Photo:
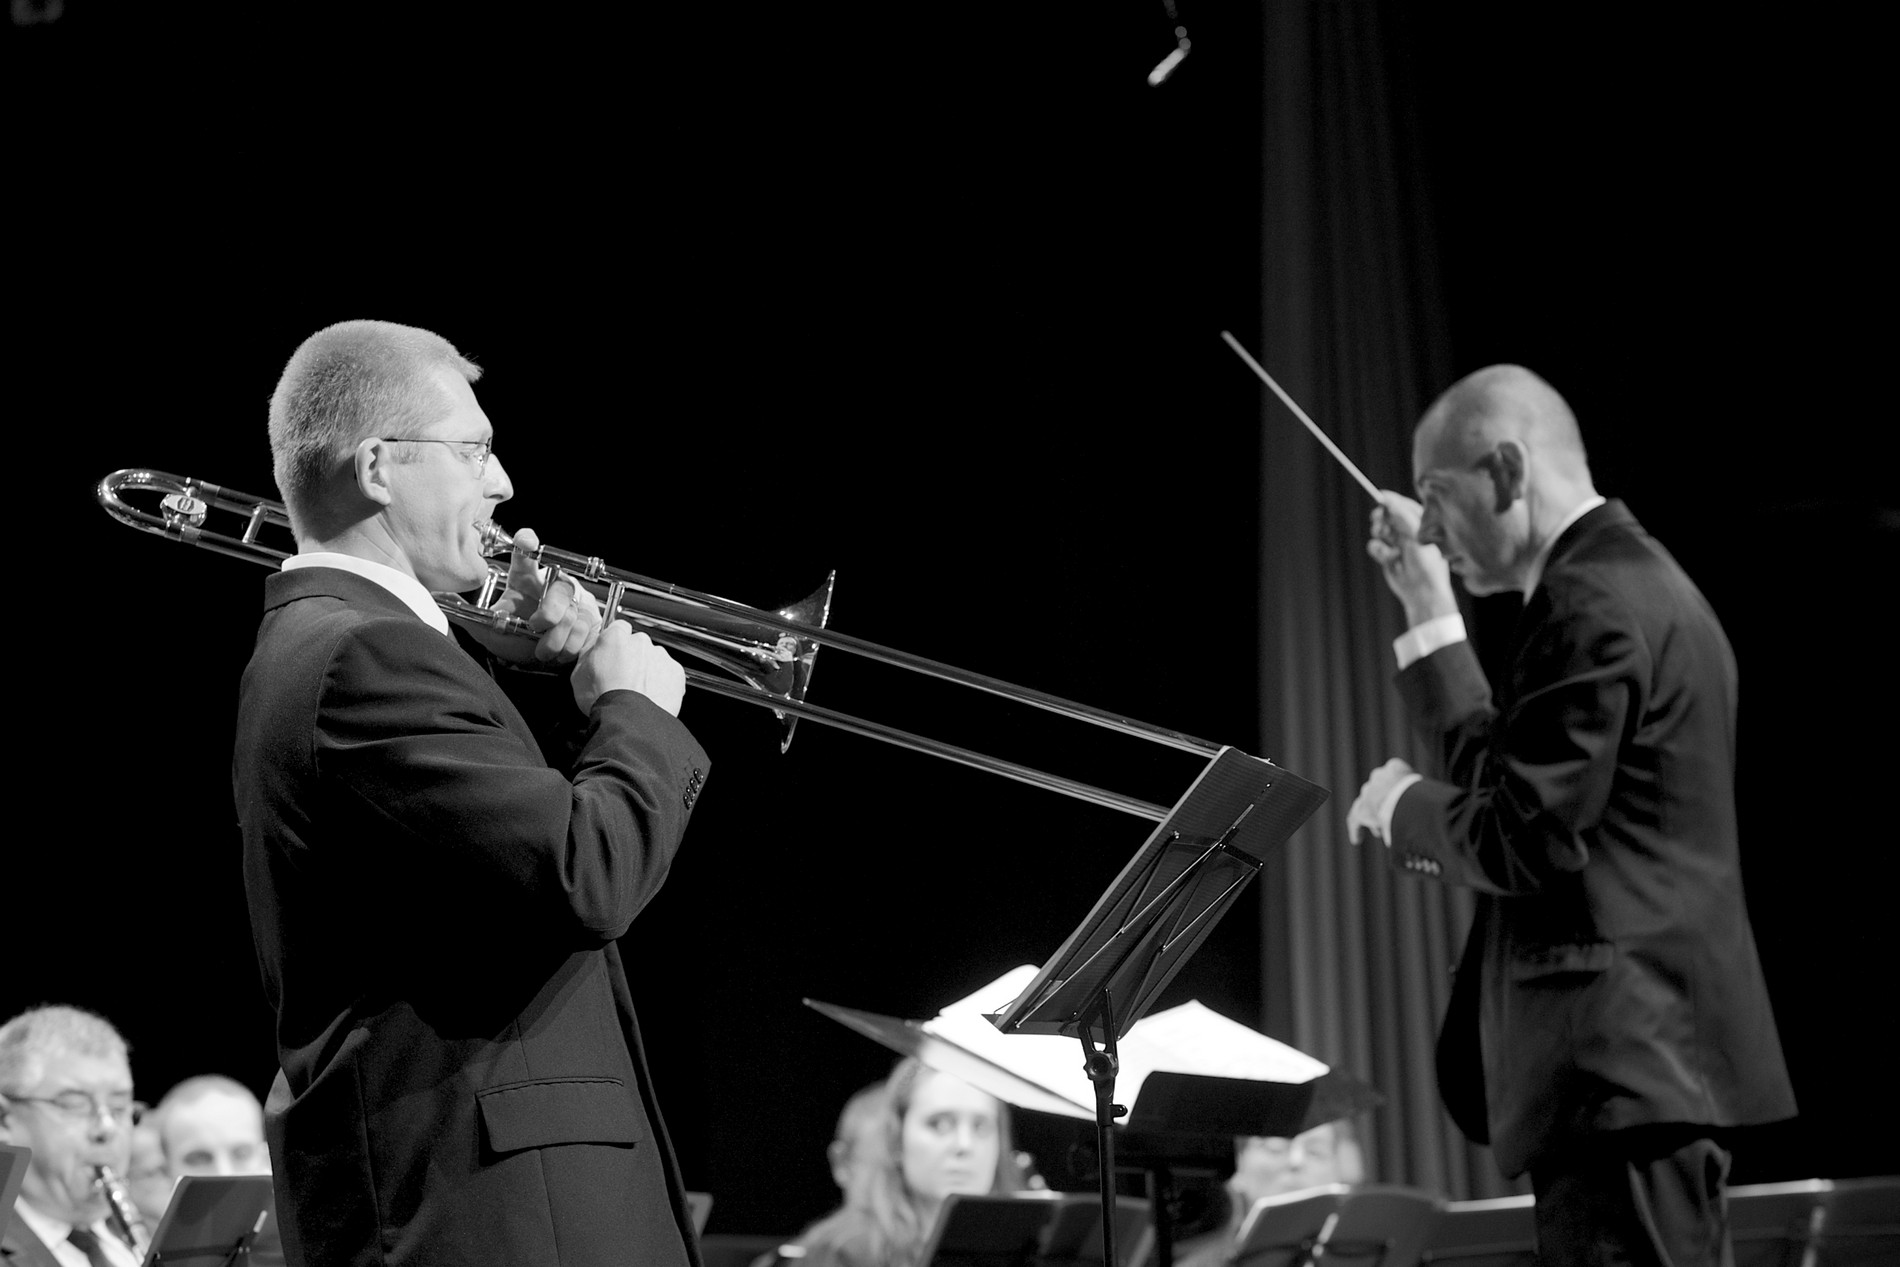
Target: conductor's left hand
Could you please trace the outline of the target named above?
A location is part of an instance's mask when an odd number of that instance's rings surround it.
[[[553,570],[544,577],[531,557],[540,544],[532,529],[522,528],[515,533],[506,589],[494,609],[529,622],[539,635],[531,645],[523,639],[478,629],[474,635],[495,655],[518,664],[532,659],[543,663],[570,664],[591,648],[602,629],[602,614],[593,594],[568,575]]]
[[[1381,829],[1381,811],[1385,802],[1399,782],[1414,774],[1412,767],[1402,759],[1393,758],[1374,770],[1367,778],[1349,810],[1347,820],[1350,841],[1356,845],[1365,837],[1390,845]]]

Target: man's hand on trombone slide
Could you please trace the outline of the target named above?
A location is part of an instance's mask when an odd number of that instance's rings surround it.
[[[515,533],[506,588],[493,605],[494,611],[528,621],[538,636],[531,642],[519,637],[477,629],[473,633],[494,655],[516,665],[532,662],[557,666],[571,664],[595,644],[602,630],[602,612],[593,594],[562,570],[537,568],[533,556],[540,543],[532,529],[524,528]]]

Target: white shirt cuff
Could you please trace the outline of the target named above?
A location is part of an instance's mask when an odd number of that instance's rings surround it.
[[[1444,647],[1466,640],[1467,632],[1461,613],[1450,613],[1412,627],[1394,641],[1393,646],[1399,669],[1404,670],[1413,663]]]
[[[1392,840],[1391,826],[1396,807],[1404,793],[1412,786],[1422,780],[1424,776],[1414,773],[1400,779],[1386,796],[1379,809],[1378,816],[1378,830],[1383,841],[1390,847]]]

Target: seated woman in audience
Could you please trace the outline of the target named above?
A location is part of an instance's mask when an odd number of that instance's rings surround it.
[[[808,1230],[799,1242],[799,1261],[809,1267],[915,1267],[946,1198],[953,1194],[1009,1193],[1023,1190],[1023,1175],[1011,1142],[1007,1107],[995,1098],[957,1079],[907,1059],[900,1061],[888,1079],[877,1126],[863,1137],[864,1156],[848,1177],[843,1207]]]

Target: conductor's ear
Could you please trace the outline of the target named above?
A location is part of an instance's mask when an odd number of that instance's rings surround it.
[[[1527,456],[1521,444],[1513,439],[1501,440],[1495,449],[1479,461],[1478,466],[1490,476],[1494,489],[1494,514],[1504,514],[1513,503],[1524,495],[1527,469]]]
[[[358,442],[352,456],[354,478],[359,493],[367,499],[380,505],[387,505],[391,503],[390,475],[394,462],[394,454],[388,442],[374,437],[367,437]]]

